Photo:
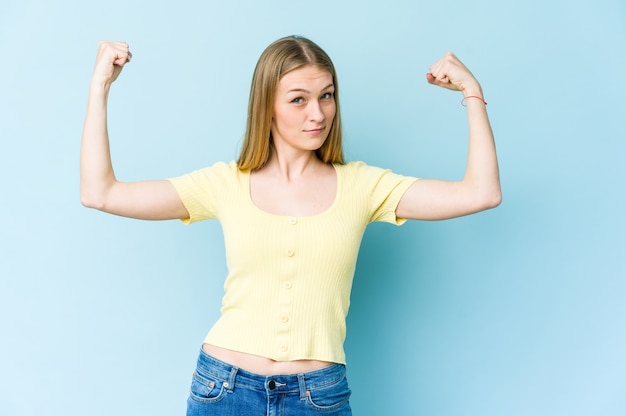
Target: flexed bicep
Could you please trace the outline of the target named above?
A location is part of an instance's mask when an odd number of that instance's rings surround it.
[[[150,220],[182,219],[190,217],[188,212],[171,182],[167,180],[154,180],[152,181],[128,182],[116,182],[97,199],[86,199],[82,201],[85,206],[109,213],[131,218]]]

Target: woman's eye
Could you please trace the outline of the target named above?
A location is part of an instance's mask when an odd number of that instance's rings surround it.
[[[321,99],[326,100],[332,99],[333,97],[333,93],[331,92],[330,92],[323,94],[321,97]]]
[[[294,99],[290,102],[297,104],[300,104],[304,102],[304,99],[302,97],[299,97]]]

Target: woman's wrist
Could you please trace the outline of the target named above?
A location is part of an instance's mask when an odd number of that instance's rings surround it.
[[[484,97],[483,92],[481,86],[478,84],[462,89],[462,93],[465,98],[472,96],[477,96],[485,98]]]
[[[487,103],[482,96],[474,95],[467,95],[469,96],[464,96],[464,97],[461,101],[461,105],[464,105],[462,106],[467,107],[467,101],[470,100],[476,100],[482,102],[486,107]]]
[[[482,95],[483,91],[481,86],[477,79],[471,76],[469,78],[461,82],[460,83],[461,90],[464,96],[475,95]]]
[[[110,90],[111,84],[110,82],[105,82],[98,80],[92,80],[90,86],[90,95],[99,96],[104,96],[104,97],[108,96]]]
[[[467,87],[462,90],[463,98],[461,102],[462,106],[466,106],[467,101],[471,100],[482,101],[483,104],[487,105],[484,96],[481,86],[476,81],[476,84]]]

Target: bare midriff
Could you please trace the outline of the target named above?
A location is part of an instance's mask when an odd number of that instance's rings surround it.
[[[205,343],[203,346],[203,351],[214,358],[250,372],[262,375],[294,374],[312,371],[326,367],[333,363],[324,361],[312,360],[276,361],[268,358],[236,351],[231,350]]]

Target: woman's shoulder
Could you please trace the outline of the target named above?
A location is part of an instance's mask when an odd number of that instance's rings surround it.
[[[239,169],[236,161],[225,162],[223,161],[219,161],[212,164],[206,166],[195,171],[196,172],[201,174],[215,176],[213,175],[222,176],[238,176],[245,173],[240,170]]]
[[[247,173],[240,171],[236,162],[236,161],[227,162],[220,161],[192,171],[180,177],[199,184],[211,184],[215,185],[220,183],[225,185],[239,181]]]
[[[351,161],[344,164],[336,165],[337,169],[348,175],[353,174],[365,175],[363,174],[379,175],[384,172],[388,172],[391,170],[371,165],[370,165],[363,161]]]
[[[341,176],[350,182],[351,186],[361,186],[365,188],[378,187],[394,186],[394,184],[405,181],[414,181],[416,178],[397,173],[388,168],[384,168],[368,164],[363,161],[353,161],[337,166]]]
[[[238,169],[237,162],[233,160],[233,161],[228,162],[222,161],[213,162],[215,163],[208,165],[201,170],[211,170],[236,173],[236,172],[240,170]]]

